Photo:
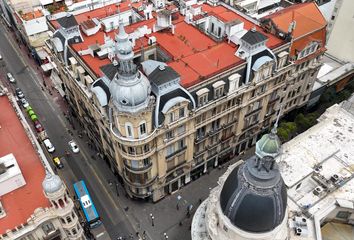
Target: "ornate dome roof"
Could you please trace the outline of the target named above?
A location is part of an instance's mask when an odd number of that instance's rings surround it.
[[[52,173],[47,172],[46,176],[43,182],[42,181],[42,186],[45,192],[48,193],[53,193],[61,189],[61,188],[63,184],[59,176],[55,175],[50,174]]]
[[[131,112],[135,112],[147,106],[150,98],[151,88],[150,83],[146,77],[138,71],[136,66],[133,62],[134,54],[132,44],[129,40],[129,35],[125,32],[124,27],[122,22],[120,22],[119,32],[116,36],[116,55],[119,61],[118,69],[117,73],[109,85],[109,88],[114,106],[120,111]]]
[[[242,230],[254,233],[268,232],[276,228],[283,220],[286,213],[287,199],[286,187],[282,179],[278,169],[274,161],[267,161],[261,162],[259,158],[253,157],[240,166],[236,167],[230,174],[224,184],[220,196],[220,205],[223,212],[230,220],[234,225]]]
[[[280,153],[281,143],[278,136],[277,137],[276,133],[273,128],[272,133],[263,135],[261,139],[256,143],[256,155],[261,158],[268,156],[275,157]]]
[[[151,87],[149,81],[143,74],[137,73],[136,78],[129,81],[124,81],[123,79],[115,77],[110,83],[109,87],[114,105],[119,109],[117,110],[123,110],[129,107],[139,106],[146,102],[149,98],[151,91]]]

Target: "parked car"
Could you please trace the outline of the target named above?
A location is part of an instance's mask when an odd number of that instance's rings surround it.
[[[74,140],[72,140],[68,142],[69,145],[71,149],[74,153],[78,153],[80,151],[79,148]]]
[[[10,82],[11,83],[15,83],[16,81],[12,74],[9,72],[7,74],[7,78]]]
[[[38,133],[44,131],[44,129],[40,122],[37,120],[35,122],[34,120],[34,125],[36,130]]]
[[[48,152],[51,153],[53,153],[55,150],[55,148],[50,141],[49,138],[47,140],[46,138],[43,142],[45,146],[46,147]]]
[[[21,99],[22,98],[24,98],[24,95],[21,89],[20,88],[16,88],[15,90],[17,97]]]
[[[59,169],[62,169],[64,166],[59,157],[54,157],[53,160],[54,165]]]
[[[24,108],[30,107],[29,106],[29,105],[28,101],[24,98],[20,99],[20,100],[23,107]]]

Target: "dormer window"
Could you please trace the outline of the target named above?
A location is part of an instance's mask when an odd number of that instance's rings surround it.
[[[214,90],[214,99],[215,99],[222,97],[224,94],[224,88],[225,82],[223,81],[218,81],[216,82],[212,85]]]
[[[200,89],[200,90],[196,92],[196,94],[198,98],[198,105],[199,107],[204,105],[208,103],[208,97],[209,89],[205,88],[204,88]]]
[[[303,49],[303,50],[298,53],[298,59],[301,59],[308,56],[309,55],[313,53],[318,49],[319,45],[319,43],[314,41],[310,43]]]

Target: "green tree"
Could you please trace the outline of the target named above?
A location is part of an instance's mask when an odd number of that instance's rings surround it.
[[[278,130],[278,135],[283,142],[286,141],[287,141],[295,135],[297,130],[297,126],[296,126],[295,122],[281,122],[279,127]]]

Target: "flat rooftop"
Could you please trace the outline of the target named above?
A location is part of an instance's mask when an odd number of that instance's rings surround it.
[[[176,27],[173,35],[171,30],[164,30],[147,34],[136,40],[135,52],[141,51],[142,47],[147,47],[149,37],[155,37],[157,46],[163,50],[172,60],[166,63],[181,75],[181,85],[188,87],[192,86],[210,77],[237,65],[245,61],[234,55],[238,47],[230,41],[230,43],[225,39],[221,41],[217,41],[200,30],[196,27],[184,21],[184,16],[177,12],[173,14],[173,25]],[[230,23],[238,20],[244,23],[244,29],[249,30],[253,27],[255,27],[253,23],[239,15],[237,13],[222,6],[218,6],[214,7],[206,4],[200,4],[201,10],[207,16],[212,16],[225,23]],[[94,44],[102,45],[104,42],[104,33],[114,39],[115,31],[107,33],[102,30],[91,36],[82,35],[84,40],[82,43],[72,44],[72,48],[77,52],[82,51]],[[115,4],[74,16],[79,24],[91,18],[103,19],[116,13]],[[104,74],[100,71],[100,67],[110,62],[108,59],[100,59],[96,56],[86,55],[82,55],[82,59],[99,78]],[[143,20],[126,27],[126,33],[132,33],[140,27],[146,26],[152,30],[153,26],[156,22],[156,13],[153,13],[154,18],[147,20]],[[271,34],[265,33],[261,28],[256,26],[257,30],[268,37],[267,46],[272,49],[279,46],[285,42]],[[123,1],[120,5],[120,11],[122,12],[130,7]],[[54,26],[58,27],[55,21],[52,21]]]
[[[306,212],[311,216],[307,220],[309,228],[309,233],[308,238],[293,235],[291,239],[319,239],[318,235],[320,231],[321,219],[329,214],[328,210],[335,206],[350,206],[353,210],[354,206],[354,96],[351,99],[343,103],[334,105],[326,110],[326,111],[318,120],[319,122],[314,126],[283,145],[283,151],[277,160],[281,173],[285,183],[288,188],[288,204],[290,213],[288,218],[292,218],[296,212]],[[315,194],[315,189],[319,189],[320,194]]]
[[[40,208],[50,207],[50,203],[44,195],[42,187],[42,182],[45,177],[45,171],[37,153],[32,144],[10,101],[8,97],[5,95],[0,97],[0,105],[1,109],[0,114],[0,156],[2,157],[11,153],[15,156],[18,165],[26,182],[25,185],[11,192],[6,194],[1,197],[1,202],[6,213],[6,217],[0,219],[0,234],[4,234],[8,230],[10,230],[26,222],[29,217],[33,214],[35,209]]]

